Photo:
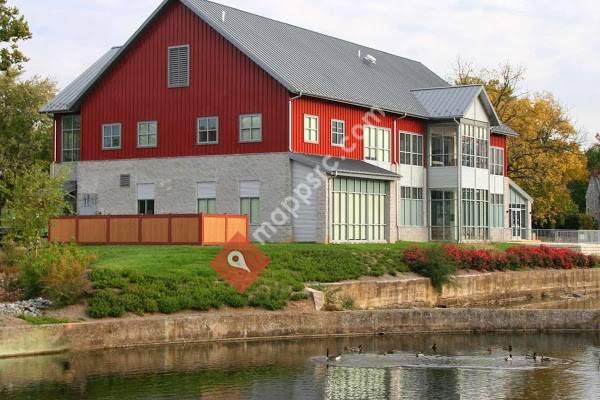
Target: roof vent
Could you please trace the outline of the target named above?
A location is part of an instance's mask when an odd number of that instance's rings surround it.
[[[369,54],[363,58],[363,61],[369,64],[374,65],[375,65],[377,60],[376,59],[375,57]]]
[[[222,22],[225,22],[226,16],[226,12],[224,9],[222,12],[221,18]]]

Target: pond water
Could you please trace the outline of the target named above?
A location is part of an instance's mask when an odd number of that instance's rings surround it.
[[[298,399],[600,399],[600,334],[591,333],[563,334],[410,335],[274,341],[176,346],[66,354],[49,356],[0,360],[0,399],[220,399],[292,400]],[[340,361],[328,363],[324,357],[328,348],[333,354],[361,344],[364,354],[343,354]],[[524,357],[527,352],[552,357],[550,362],[535,362]],[[504,361],[512,345],[513,361]],[[431,349],[433,342],[438,346],[435,354]],[[424,356],[416,357],[416,352],[424,352]]]

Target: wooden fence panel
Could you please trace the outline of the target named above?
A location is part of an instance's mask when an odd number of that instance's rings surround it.
[[[169,217],[153,217],[149,218],[141,218],[141,243],[148,244],[167,244],[170,242],[169,237]]]
[[[97,244],[106,243],[107,239],[108,219],[106,218],[99,219],[95,218],[91,219],[82,218],[77,221],[79,225],[77,229],[78,229],[78,233],[77,242],[84,244]]]
[[[110,217],[110,233],[108,242],[118,244],[132,244],[139,243],[140,239],[140,229],[139,225],[140,219],[137,217]]]
[[[77,219],[51,219],[49,226],[49,240],[53,242],[67,243],[73,241],[77,240]]]
[[[196,244],[200,243],[200,233],[199,229],[200,221],[199,217],[185,217],[173,216],[171,220],[171,243],[178,244]]]
[[[51,218],[49,222],[49,241],[54,242],[64,243],[74,241],[81,244],[170,244],[223,245],[234,239],[248,240],[248,217],[237,215],[203,215],[165,215],[143,216],[133,215],[125,216],[80,216]]]
[[[248,228],[248,216],[227,216],[227,234],[226,241],[229,242],[243,238],[242,242],[243,241],[247,240]]]

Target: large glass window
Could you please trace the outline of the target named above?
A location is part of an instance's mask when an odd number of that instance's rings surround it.
[[[504,148],[492,147],[490,149],[490,174],[495,175],[504,176]]]
[[[470,189],[462,189],[462,199],[463,239],[468,240],[488,240],[488,218],[489,214],[488,203],[488,190]]]
[[[439,167],[456,166],[456,127],[435,127],[431,129],[431,167]]]
[[[490,194],[490,227],[500,228],[504,227],[504,196],[501,194]]]
[[[259,114],[255,114],[251,115],[244,115],[240,116],[240,142],[260,142],[262,139],[262,116]]]
[[[488,148],[489,144],[488,137],[488,129],[482,126],[467,124],[462,124],[460,128],[461,132],[462,148],[462,166],[484,169],[488,169]]]
[[[400,190],[401,194],[400,207],[400,224],[404,226],[423,226],[423,188],[401,187]]]
[[[158,125],[156,121],[148,121],[144,122],[138,122],[138,147],[157,147],[157,141]]]
[[[435,190],[431,192],[431,236],[432,240],[451,241],[456,240],[457,236],[455,215],[456,205],[456,195],[454,191]]]
[[[304,141],[310,143],[319,143],[319,119],[317,116],[305,115],[304,118]]]
[[[391,131],[388,129],[370,126],[364,126],[364,149],[365,159],[368,160],[382,162],[390,162],[390,150],[391,148],[390,143]]]
[[[102,126],[103,140],[103,149],[121,149],[121,124],[106,124]]]
[[[80,160],[80,132],[81,134],[80,116],[76,115],[71,116],[62,116],[62,162],[72,162]]]
[[[388,183],[383,181],[337,177],[333,179],[332,197],[330,213],[331,217],[331,237],[333,241],[385,241],[386,211],[386,198],[388,190]]]
[[[400,133],[400,163],[403,164],[410,165],[423,166],[423,135],[404,133]]]

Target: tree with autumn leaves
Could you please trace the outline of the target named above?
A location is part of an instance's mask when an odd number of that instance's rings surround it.
[[[573,196],[573,183],[587,180],[588,174],[586,166],[587,160],[581,146],[581,137],[563,107],[551,93],[545,92],[530,94],[519,93],[525,70],[506,64],[497,69],[474,70],[471,65],[459,61],[456,71],[455,84],[480,84],[484,85],[500,119],[520,135],[508,140],[509,176],[534,198],[533,219],[535,227],[551,227],[564,225],[567,217],[581,212]]]

